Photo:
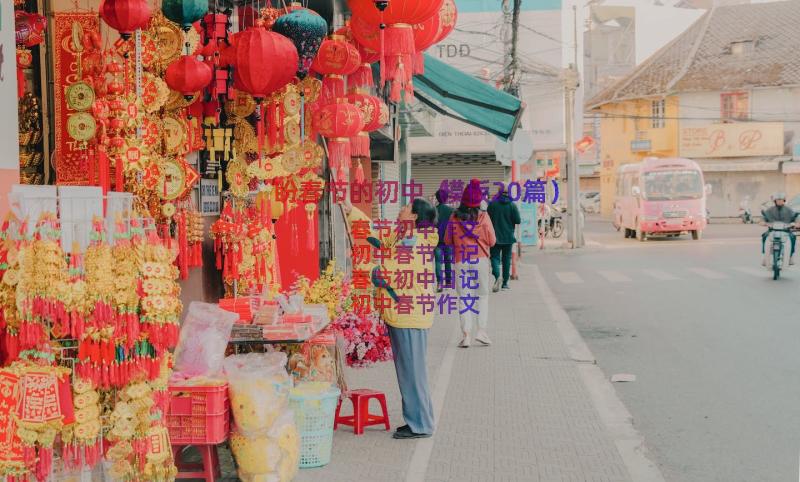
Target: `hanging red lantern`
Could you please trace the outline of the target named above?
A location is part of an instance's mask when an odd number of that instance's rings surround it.
[[[193,94],[205,88],[212,81],[212,70],[210,66],[194,57],[185,55],[174,61],[167,67],[165,79],[168,86],[173,90],[182,93],[187,100],[191,98]]]
[[[379,10],[380,2],[373,0],[348,0],[348,4],[352,12],[354,17],[359,17],[373,24],[378,25],[382,23],[388,25],[405,23],[411,25],[424,22],[436,13],[441,7],[443,0],[397,0],[385,2],[387,5],[383,11]]]
[[[364,179],[364,174],[361,159],[370,159],[370,141],[369,132],[379,129],[389,121],[389,113],[388,108],[384,102],[379,98],[369,94],[364,90],[356,90],[347,95],[347,100],[358,108],[361,112],[364,123],[362,130],[355,136],[350,138],[351,153],[351,157],[358,159],[355,176],[356,182],[362,183]]]
[[[152,14],[152,10],[147,0],[105,0],[102,5],[100,11],[100,17],[112,28],[118,31],[120,35],[124,40],[128,40],[133,32],[138,29],[145,28],[148,24]]]
[[[455,28],[457,22],[458,16],[457,8],[454,0],[444,0],[441,9],[439,10],[440,26],[439,34],[434,43],[435,44],[440,42],[450,35],[450,34]]]
[[[361,64],[361,57],[356,47],[351,43],[347,42],[343,36],[334,34],[328,39],[324,40],[311,66],[312,70],[324,76],[321,100],[323,104],[332,102],[336,99],[345,95],[345,76],[352,74]]]
[[[348,86],[352,88],[369,88],[374,86],[374,82],[372,68],[372,64],[380,60],[380,53],[358,42],[353,34],[351,26],[349,24],[339,29],[335,33],[343,36],[356,47],[361,58],[361,64],[353,73],[348,76]]]
[[[234,65],[234,88],[249,93],[255,97],[263,97],[281,88],[293,79],[298,61],[298,53],[292,41],[282,35],[257,27],[252,27],[237,34],[232,46],[227,49],[223,56],[226,60]]]
[[[345,168],[349,168],[351,155],[350,138],[355,137],[363,128],[364,124],[360,108],[346,102],[344,98],[340,98],[335,102],[324,106],[315,113],[314,120],[314,129],[327,139],[328,156],[332,168],[341,174]]]
[[[403,23],[392,24],[384,29],[380,28],[380,24],[358,17],[353,17],[350,22],[353,35],[359,43],[368,48],[380,52],[381,60],[381,82],[392,81],[392,89],[390,93],[391,100],[396,102],[400,100],[401,92],[405,91],[409,96],[413,94],[412,79],[413,57],[416,51],[413,28],[411,24]]]
[[[416,52],[413,59],[413,75],[420,75],[424,74],[424,59],[423,52],[427,49],[443,40],[454,30],[457,19],[457,11],[454,0],[445,0],[438,13],[425,22],[413,26]]]

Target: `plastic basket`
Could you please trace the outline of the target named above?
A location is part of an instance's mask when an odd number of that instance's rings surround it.
[[[230,427],[230,409],[227,393],[228,385],[224,384],[219,386],[169,386],[171,398],[169,411],[167,417],[167,424],[172,445],[219,444],[227,439]]]
[[[299,468],[307,468],[324,466],[330,462],[333,439],[333,429],[335,413],[340,393],[339,388],[333,387],[329,390],[317,395],[299,395],[291,394],[289,398],[291,407],[294,411],[296,425],[301,440]]]

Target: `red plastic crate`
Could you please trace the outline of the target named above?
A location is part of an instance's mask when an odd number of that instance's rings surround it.
[[[217,444],[226,440],[228,436],[230,427],[230,405],[227,393],[228,385],[224,384],[219,386],[169,386],[171,399],[167,422],[171,443],[175,445],[208,444]]]

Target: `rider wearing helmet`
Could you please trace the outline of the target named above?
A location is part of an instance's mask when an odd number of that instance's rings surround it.
[[[775,205],[762,212],[763,218],[762,226],[774,222],[781,222],[791,224],[795,222],[799,214],[789,207],[785,205],[786,199],[786,194],[782,192],[778,192],[770,196]],[[795,251],[796,237],[794,233],[789,232],[791,244],[790,257],[790,264],[794,264],[793,257]],[[768,235],[768,231],[762,234],[762,255],[764,252],[765,242]]]

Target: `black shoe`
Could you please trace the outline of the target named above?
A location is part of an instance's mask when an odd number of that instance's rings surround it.
[[[401,426],[396,429],[395,432],[412,432],[408,424]]]
[[[408,431],[396,431],[393,435],[393,439],[411,439],[430,438],[433,434],[418,434],[413,432],[409,429]]]

